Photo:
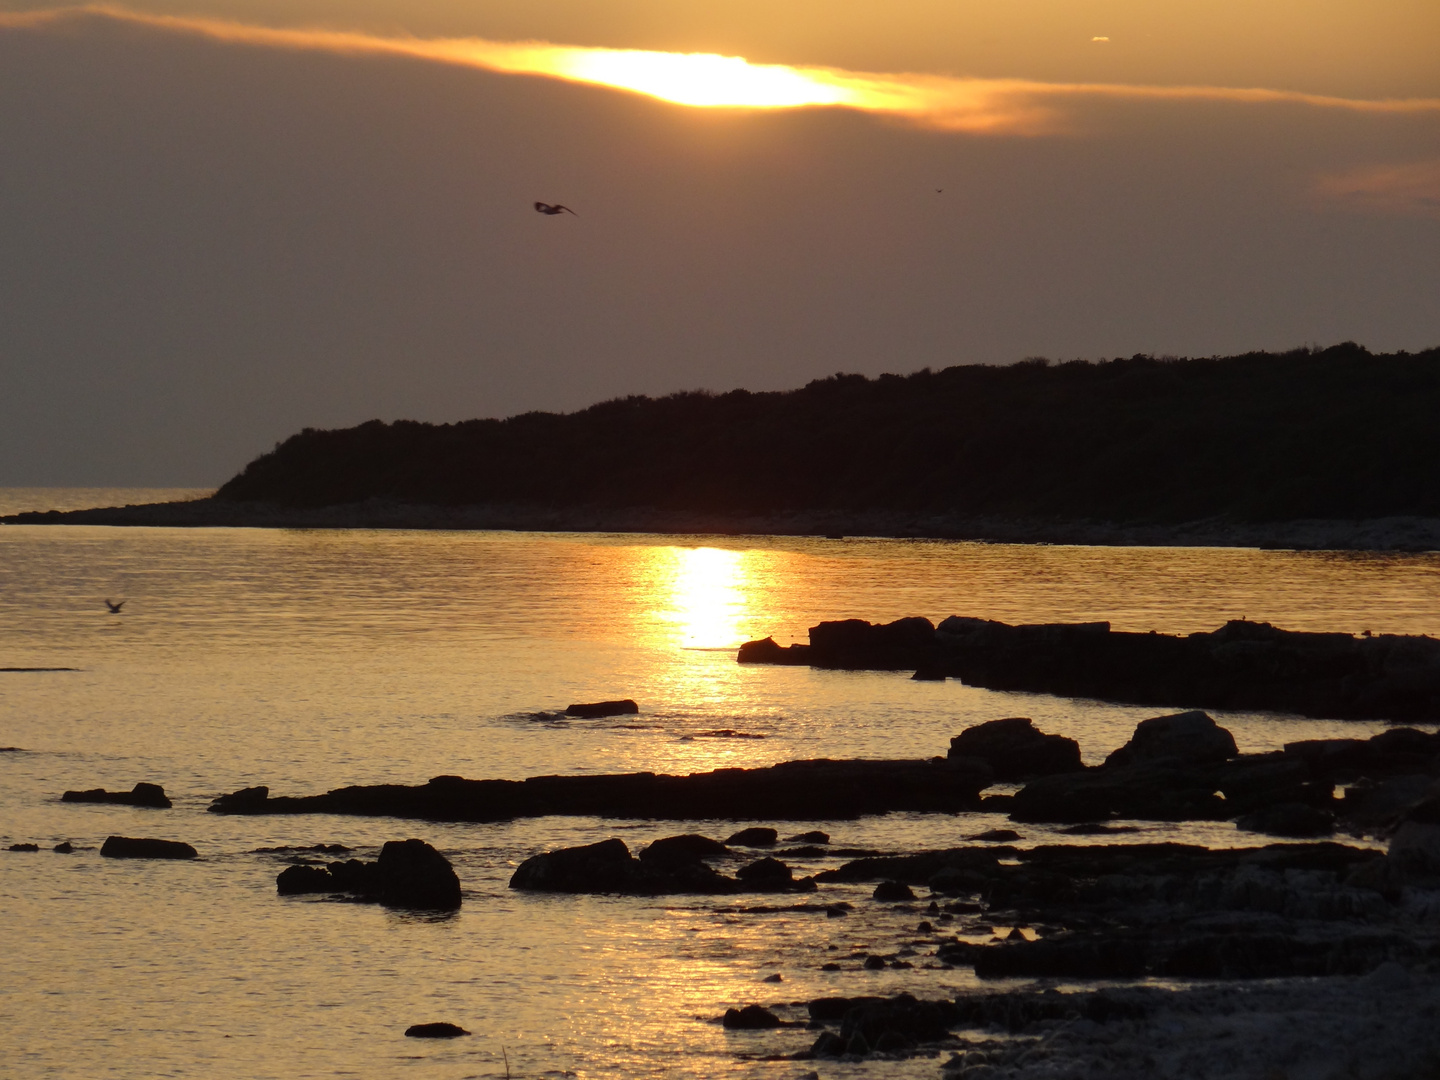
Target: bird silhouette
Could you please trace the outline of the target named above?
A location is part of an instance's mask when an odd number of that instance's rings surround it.
[[[572,209],[560,204],[549,204],[538,201],[534,203],[534,208],[537,212],[548,215],[556,215],[566,212],[570,213],[575,216],[579,216]]]
[[[123,600],[117,603],[111,602],[108,598],[104,601],[110,613],[115,614],[121,613],[121,609],[127,601]]]

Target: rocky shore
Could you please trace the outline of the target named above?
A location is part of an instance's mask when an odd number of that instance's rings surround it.
[[[959,678],[968,684],[993,689],[1039,692],[1132,704],[1289,712],[1318,718],[1440,722],[1440,640],[1421,636],[1297,632],[1235,619],[1216,630],[1182,636],[1117,632],[1107,623],[1015,625],[952,615],[937,626],[921,616],[878,625],[855,619],[823,622],[809,629],[809,643],[782,647],[771,638],[744,643],[736,656],[740,663],[794,665],[851,670],[913,670],[917,679]]]
[[[1243,521],[1219,517],[1174,523],[1120,522],[1074,518],[873,511],[804,511],[752,514],[628,507],[512,504],[448,505],[409,503],[379,498],[327,506],[295,506],[207,498],[198,500],[69,511],[27,512],[0,518],[0,524],[207,527],[513,530],[526,531],[654,533],[658,534],[923,538],[1005,543],[1035,543],[1114,546],[1249,547],[1274,549],[1420,552],[1440,550],[1440,518],[1405,516],[1347,519],[1310,518],[1274,521]]]

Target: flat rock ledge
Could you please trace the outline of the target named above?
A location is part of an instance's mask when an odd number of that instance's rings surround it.
[[[156,809],[171,809],[172,803],[161,786],[153,783],[139,782],[129,791],[111,791],[101,788],[82,790],[68,790],[63,793],[61,801],[71,803],[92,803],[125,805]]]
[[[959,678],[968,685],[1156,706],[1277,711],[1330,719],[1376,719],[1397,722],[1440,722],[1440,640],[1424,636],[1297,632],[1236,619],[1213,631],[1180,636],[1112,631],[1109,623],[1015,625],[953,615],[937,625],[918,615],[882,625],[854,619],[823,622],[809,629],[809,643],[782,647],[771,638],[744,643],[737,654],[739,663],[797,665],[846,670],[913,670],[919,679]]]
[[[421,820],[481,822],[550,815],[592,816],[665,820],[721,819],[744,820],[837,820],[895,811],[946,812],[978,809],[980,791],[991,782],[991,769],[979,760],[934,758],[927,760],[806,760],[753,769],[724,769],[682,776],[647,773],[587,776],[544,776],[520,780],[470,780],[455,776],[439,776],[422,785],[379,785],[347,787],[312,796],[271,797],[267,787],[251,787],[217,798],[208,809],[221,814],[280,814],[325,813],[396,817]]]

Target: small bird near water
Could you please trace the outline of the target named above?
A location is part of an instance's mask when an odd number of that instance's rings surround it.
[[[549,204],[538,201],[534,203],[534,207],[537,212],[548,215],[557,215],[566,212],[578,217],[576,212],[561,204]]]
[[[107,598],[104,602],[111,614],[120,614],[122,608],[127,601],[123,600],[117,603],[111,601]]]

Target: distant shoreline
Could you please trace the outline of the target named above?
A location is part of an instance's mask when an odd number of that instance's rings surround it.
[[[1037,518],[927,514],[807,511],[753,516],[637,508],[561,507],[510,505],[446,506],[409,504],[376,499],[358,503],[309,508],[209,499],[68,511],[27,512],[0,518],[6,525],[90,525],[140,527],[212,527],[328,529],[504,530],[550,532],[647,533],[682,535],[867,537],[1096,546],[1236,547],[1299,550],[1424,552],[1440,550],[1440,518],[1398,516],[1359,520],[1304,519],[1276,522],[1241,522],[1211,519],[1174,524],[1143,524]]]

